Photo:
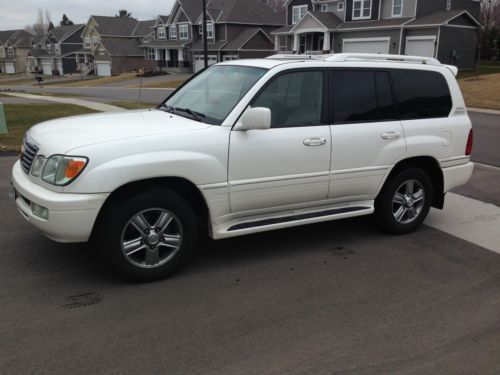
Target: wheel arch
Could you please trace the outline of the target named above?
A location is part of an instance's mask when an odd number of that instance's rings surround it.
[[[401,160],[391,170],[384,183],[384,186],[393,176],[401,171],[410,167],[418,167],[425,171],[429,176],[432,182],[433,188],[433,196],[432,207],[443,209],[445,196],[444,189],[444,178],[442,170],[438,161],[434,158],[430,156],[418,156]]]
[[[130,182],[120,186],[111,193],[106,200],[100,210],[94,225],[91,236],[91,240],[95,238],[101,221],[106,211],[115,203],[126,199],[149,189],[162,188],[167,188],[172,190],[183,197],[192,207],[201,223],[204,225],[205,230],[211,231],[210,213],[208,205],[202,193],[194,183],[184,178],[178,177],[162,177],[160,178],[152,178]]]

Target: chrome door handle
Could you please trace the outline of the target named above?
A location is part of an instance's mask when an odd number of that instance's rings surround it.
[[[385,132],[381,134],[381,136],[382,138],[387,140],[398,139],[401,137],[401,133],[396,131],[393,131],[389,132]]]
[[[326,144],[327,143],[327,139],[325,138],[313,137],[315,138],[310,138],[303,141],[303,144],[306,146],[321,146]]]

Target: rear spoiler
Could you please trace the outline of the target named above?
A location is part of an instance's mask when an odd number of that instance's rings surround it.
[[[456,66],[448,65],[444,65],[447,69],[451,71],[454,75],[456,77],[458,73],[458,68]]]

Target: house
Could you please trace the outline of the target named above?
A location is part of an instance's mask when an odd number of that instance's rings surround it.
[[[257,0],[207,0],[207,35],[209,64],[233,59],[265,57],[274,53],[274,41],[270,33],[285,24],[285,12],[276,12],[263,1]],[[185,72],[198,71],[204,67],[203,28],[203,16],[201,0],[177,0],[169,16],[158,16],[154,29],[153,38],[149,40],[144,40],[142,46],[145,50],[146,59],[155,60],[159,68],[171,71]]]
[[[93,71],[99,76],[108,76],[142,69],[147,70],[154,69],[155,65],[152,61],[145,60],[143,51],[140,47],[142,40],[149,38],[152,33],[156,20],[140,21],[134,18],[126,18],[99,16],[91,16],[84,29],[81,35],[83,42],[83,49],[77,52],[77,61],[80,71],[85,74]]]
[[[479,26],[480,1],[474,0],[288,0],[286,4],[288,25],[272,33],[275,39],[276,51],[282,53],[329,53],[352,52],[401,54],[434,57],[444,63],[456,65],[463,69],[473,68]]]
[[[0,73],[9,74],[14,74],[26,72],[25,59],[34,42],[34,38],[33,35],[23,30],[8,30],[6,31],[0,31]]]
[[[69,25],[57,27],[48,32],[46,36],[41,39],[28,53],[26,60],[26,72],[41,72],[45,75],[59,75],[77,73],[77,67],[76,52],[83,48],[81,33],[85,25],[81,24],[79,25]]]

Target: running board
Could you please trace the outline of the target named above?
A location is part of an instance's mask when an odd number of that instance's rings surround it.
[[[287,216],[280,217],[248,222],[239,224],[233,226],[228,229],[229,232],[239,230],[252,228],[265,226],[269,225],[285,223],[328,216],[337,215],[370,209],[370,207],[347,207],[316,212]]]
[[[299,210],[295,212],[281,213],[282,216],[272,215],[268,215],[259,217],[247,218],[247,220],[236,220],[215,227],[213,233],[213,238],[218,239],[238,236],[242,235],[298,226],[329,221],[372,214],[374,212],[373,201],[363,201],[355,205],[337,205],[337,207],[325,206],[316,211],[306,210]]]

